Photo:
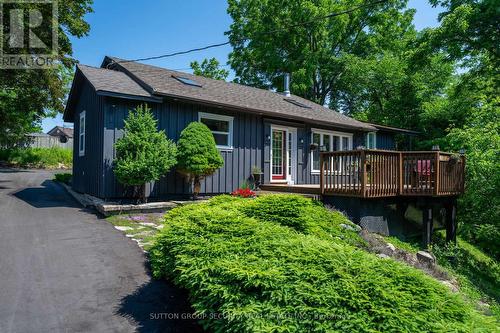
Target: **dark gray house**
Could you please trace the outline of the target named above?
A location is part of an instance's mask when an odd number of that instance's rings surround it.
[[[115,155],[114,145],[121,135],[127,112],[138,105],[145,102],[152,108],[161,129],[165,130],[169,138],[177,141],[180,133],[190,122],[197,121],[203,122],[211,129],[224,160],[224,166],[213,175],[205,179],[202,185],[202,193],[208,194],[227,193],[233,191],[251,176],[252,167],[259,166],[264,174],[263,183],[319,184],[319,151],[351,150],[359,146],[390,150],[396,149],[394,138],[396,134],[416,134],[411,131],[364,123],[294,95],[269,91],[227,82],[219,81],[111,57],[105,57],[100,69],[78,64],[64,115],[64,121],[74,123],[73,189],[105,199],[119,198],[124,195],[124,190],[114,177],[112,165]],[[149,185],[147,189],[150,197],[165,197],[189,194],[191,189],[174,170],[160,181]]]

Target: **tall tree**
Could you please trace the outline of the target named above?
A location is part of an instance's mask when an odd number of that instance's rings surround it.
[[[196,61],[190,63],[190,67],[192,68],[195,75],[203,76],[209,78],[219,80],[226,80],[229,75],[229,71],[224,69],[220,68],[220,63],[215,57],[210,59],[204,59],[201,64]]]
[[[292,89],[294,93],[324,105],[338,87],[349,85],[350,77],[345,73],[348,67],[357,66],[359,59],[371,58],[375,59],[387,51],[398,49],[414,32],[412,24],[414,10],[404,10],[407,0],[393,0],[368,2],[363,0],[323,0],[275,1],[229,0],[228,11],[233,20],[229,33],[229,39],[233,48],[229,61],[236,74],[238,82],[264,88],[282,88],[282,74],[287,72],[292,74]],[[322,19],[330,13],[337,13],[352,10],[347,14]]]
[[[0,146],[6,146],[16,144],[28,132],[37,128],[43,118],[47,116],[52,116],[64,110],[64,100],[67,93],[70,74],[75,61],[72,57],[72,46],[69,37],[74,36],[79,38],[88,34],[90,27],[84,19],[84,15],[92,11],[91,6],[94,0],[77,0],[73,1],[58,1],[58,47],[55,59],[56,67],[45,69],[0,69]],[[38,5],[20,2],[10,5],[23,9]],[[42,25],[38,34],[46,35],[52,32],[50,27],[44,28]],[[19,53],[24,52],[20,48]]]
[[[430,45],[434,47],[444,49],[451,58],[463,62],[465,66],[472,67],[477,64],[478,58],[482,62],[490,63],[498,68],[500,57],[500,6],[498,0],[429,0],[432,5],[439,5],[444,7],[444,11],[438,16],[441,23],[439,27],[430,31]]]
[[[463,236],[479,245],[493,255],[500,259],[498,240],[500,233],[500,201],[498,195],[500,188],[500,178],[498,173],[500,142],[500,76],[498,75],[500,38],[500,24],[498,19],[500,12],[498,0],[429,0],[434,5],[441,5],[445,9],[439,16],[441,26],[426,31],[422,39],[422,52],[445,52],[448,60],[456,62],[462,69],[462,73],[457,75],[446,91],[423,116],[429,127],[440,124],[446,129],[441,133],[435,133],[433,141],[448,149],[457,150],[465,147],[467,156],[466,181],[466,192],[459,202],[461,230]]]

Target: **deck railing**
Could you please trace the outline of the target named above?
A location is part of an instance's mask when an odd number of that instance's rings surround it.
[[[350,151],[325,152],[320,154],[320,188],[322,194],[368,197],[409,196],[451,196],[463,193],[464,187],[464,174],[465,160],[463,156],[457,156],[450,153],[436,151],[424,152],[405,152],[378,150],[354,150]]]

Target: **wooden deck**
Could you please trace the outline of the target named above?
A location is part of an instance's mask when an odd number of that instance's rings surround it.
[[[406,152],[375,150],[355,150],[351,151],[324,152],[320,154],[320,184],[304,184],[298,185],[276,184],[265,184],[261,186],[261,190],[293,193],[330,195],[366,198],[377,198],[403,196],[410,197],[453,197],[463,193],[464,187],[465,158],[451,153],[436,151]]]
[[[356,150],[322,153],[320,155],[320,187],[322,195],[344,195],[368,198],[399,196],[456,196],[462,194],[464,190],[464,179],[465,157],[438,151],[405,152],[374,150]]]

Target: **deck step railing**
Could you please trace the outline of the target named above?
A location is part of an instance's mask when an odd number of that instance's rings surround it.
[[[413,196],[434,196],[457,195],[463,193],[464,185],[464,173],[465,161],[464,157],[438,151],[424,152],[406,152],[375,150],[355,150],[349,151],[324,152],[320,154],[320,185],[321,193],[326,195],[330,194],[365,197],[387,197],[400,195]]]

